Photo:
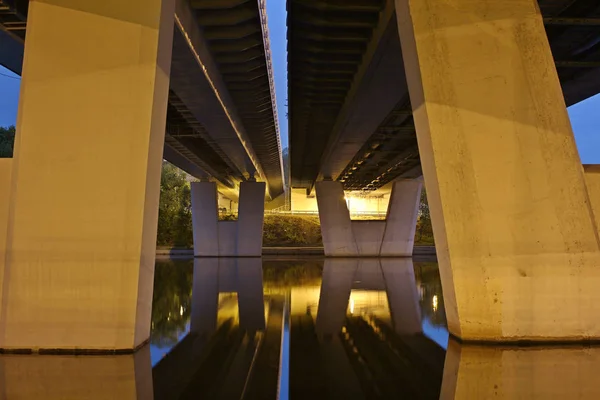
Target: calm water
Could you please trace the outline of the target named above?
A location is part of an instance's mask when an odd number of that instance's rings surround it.
[[[508,347],[461,346],[447,335],[442,292],[437,265],[434,261],[403,259],[298,259],[294,260],[222,258],[181,261],[157,261],[150,344],[132,356],[1,356],[0,399],[328,399],[600,399],[600,384],[595,375],[600,365],[600,349],[587,347],[522,348]]]

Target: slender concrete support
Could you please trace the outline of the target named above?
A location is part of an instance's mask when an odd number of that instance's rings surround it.
[[[534,0],[514,0],[509,3],[495,0],[396,0],[398,24],[423,170],[432,218],[449,329],[451,333],[465,340],[505,341],[520,340],[576,340],[588,338],[600,339],[600,273],[599,240],[581,165],[539,8]]]
[[[211,334],[217,329],[217,321],[219,290],[219,258],[202,257],[204,258],[194,258],[191,319],[190,324],[190,332],[200,334]]]
[[[600,165],[584,165],[585,179],[590,201],[591,207],[594,214],[596,226],[597,229],[600,229]]]
[[[194,248],[194,257],[203,256],[210,257],[219,256],[218,210],[217,207],[217,188],[215,182],[191,182],[191,203],[193,234]]]
[[[341,182],[327,181],[321,181],[316,183],[315,187],[319,213],[320,223],[323,241],[325,256],[358,256],[359,254],[352,228],[349,211],[345,202],[343,188]]]
[[[403,180],[395,182],[393,186],[387,213],[385,234],[382,241],[380,254],[383,256],[412,256],[413,251],[415,234],[421,194],[422,184],[422,180]]]
[[[264,210],[265,206],[266,182],[242,182],[240,185],[240,194],[237,239],[237,256],[245,257],[246,256],[261,256],[262,252]]]
[[[88,1],[70,0],[33,0],[29,2],[28,26],[12,176],[6,263],[3,280],[2,314],[0,318],[0,348],[98,349],[132,349],[149,340],[160,181],[170,71],[174,10],[173,0]]]
[[[316,332],[320,335],[337,335],[341,330],[345,318],[353,282],[359,263],[359,259],[326,259],[324,264],[322,282],[317,315],[315,325]]]
[[[521,348],[459,345],[456,341],[450,340],[446,354],[440,400],[463,399],[565,399],[573,399],[592,400],[600,397],[600,387],[597,383],[597,371],[600,366],[600,349],[595,347],[527,347]]]
[[[388,210],[386,221],[351,221],[349,211],[344,198],[343,188],[341,182],[327,181],[317,182],[316,187],[318,205],[325,256],[375,256],[412,256],[417,215],[419,206],[422,183],[416,180],[405,180],[394,183]]]
[[[388,300],[393,326],[397,333],[403,335],[410,335],[422,333],[422,327],[421,314],[412,258],[392,259],[381,259],[381,268],[383,272]]]
[[[42,399],[52,400],[69,399],[117,399],[130,400],[153,399],[152,369],[149,346],[145,346],[133,355],[93,356],[37,355],[0,355],[0,370],[2,374],[2,398],[27,400]]]
[[[218,221],[217,196],[216,184],[211,182],[195,182],[191,184],[192,190],[192,214],[194,238],[194,255],[198,257],[227,256],[258,257],[262,256],[262,246],[264,211],[264,201],[266,186],[265,182],[241,182],[240,187],[240,196],[238,221]]]

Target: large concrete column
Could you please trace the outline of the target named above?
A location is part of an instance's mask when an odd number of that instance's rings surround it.
[[[514,0],[509,3],[495,0],[396,0],[399,31],[435,237],[450,333],[467,340],[573,340],[600,337],[600,296],[599,241],[580,162],[552,56],[537,3],[530,0]]]
[[[253,256],[258,257],[262,255],[263,228],[266,187],[266,182],[242,182],[240,185],[240,196],[238,210],[237,235],[237,256],[243,257],[248,256]]]
[[[4,269],[6,254],[6,246],[8,222],[8,218],[10,199],[11,174],[12,170],[12,158],[0,158],[0,277],[4,277]],[[3,285],[0,285],[0,298],[2,298]],[[3,311],[0,308],[0,319]]]
[[[422,180],[403,180],[394,182],[388,207],[385,232],[381,246],[380,256],[412,256],[413,252],[417,220],[420,203],[422,184]]]
[[[418,180],[402,180],[394,183],[385,221],[352,221],[344,196],[342,182],[324,181],[316,183],[316,194],[325,255],[330,257],[359,256],[367,257],[390,256],[412,256],[416,223],[420,201],[422,182]]]
[[[87,1],[73,0],[32,0],[29,5],[28,26],[12,176],[6,263],[3,279],[2,313],[0,317],[0,348],[82,349],[107,350],[135,348],[149,339],[160,181],[171,57],[174,0]]]
[[[600,349],[595,347],[520,347],[462,346],[454,340],[450,340],[446,354],[440,400],[467,399],[572,399],[593,400],[600,397],[600,386],[597,382],[597,371],[600,366]]]
[[[325,256],[358,256],[358,250],[352,228],[349,211],[344,196],[343,188],[341,182],[329,181],[321,181],[316,183],[315,187]]]
[[[264,213],[264,202],[266,186],[266,182],[241,182],[240,187],[240,197],[237,221],[218,221],[217,195],[218,197],[216,182],[196,182],[191,184],[192,215],[194,244],[194,256],[199,257],[230,256],[237,257],[260,257],[262,253],[262,248]]]
[[[219,256],[219,246],[217,196],[217,188],[215,182],[191,182],[191,204],[193,233],[194,251],[194,256],[205,256],[210,257]]]

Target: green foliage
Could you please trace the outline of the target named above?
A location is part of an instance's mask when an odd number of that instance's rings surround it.
[[[13,157],[13,153],[14,143],[16,131],[15,126],[11,126],[6,128],[0,126],[0,158],[9,158]]]
[[[161,179],[159,213],[158,226],[157,245],[162,246],[187,247],[193,247],[191,211],[191,197],[190,184],[186,179],[186,174],[169,163],[165,162],[163,164]]]
[[[419,211],[419,215],[416,229],[415,240],[415,244],[420,245],[434,245],[433,231],[432,226],[430,212],[427,199],[426,191],[422,190],[421,199]]]
[[[289,246],[294,247],[298,246],[311,247],[317,247],[322,246],[322,239],[318,217],[310,216],[269,215],[266,215],[264,222],[263,246],[270,247],[282,247]]]

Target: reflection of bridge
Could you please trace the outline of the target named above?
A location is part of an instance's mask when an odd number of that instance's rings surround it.
[[[597,316],[600,252],[597,188],[600,168],[582,169],[565,106],[599,92],[598,2],[589,0],[514,0],[509,3],[494,0],[289,0],[289,112],[292,187],[316,192],[327,256],[410,255],[421,189],[420,174],[425,180],[435,233],[450,332],[466,340],[576,340],[600,337]],[[284,203],[282,167],[263,0],[157,0],[149,1],[0,0],[0,62],[23,74],[14,160],[0,161],[0,198],[0,239],[3,280],[0,348],[132,350],[148,339],[161,160],[163,156],[205,181],[192,186],[196,256],[232,255],[259,256],[265,198],[272,208]],[[358,223],[350,220],[343,189],[379,193],[392,190],[386,222]],[[235,224],[218,224],[214,196],[217,187],[234,197],[240,194],[239,219]]]

